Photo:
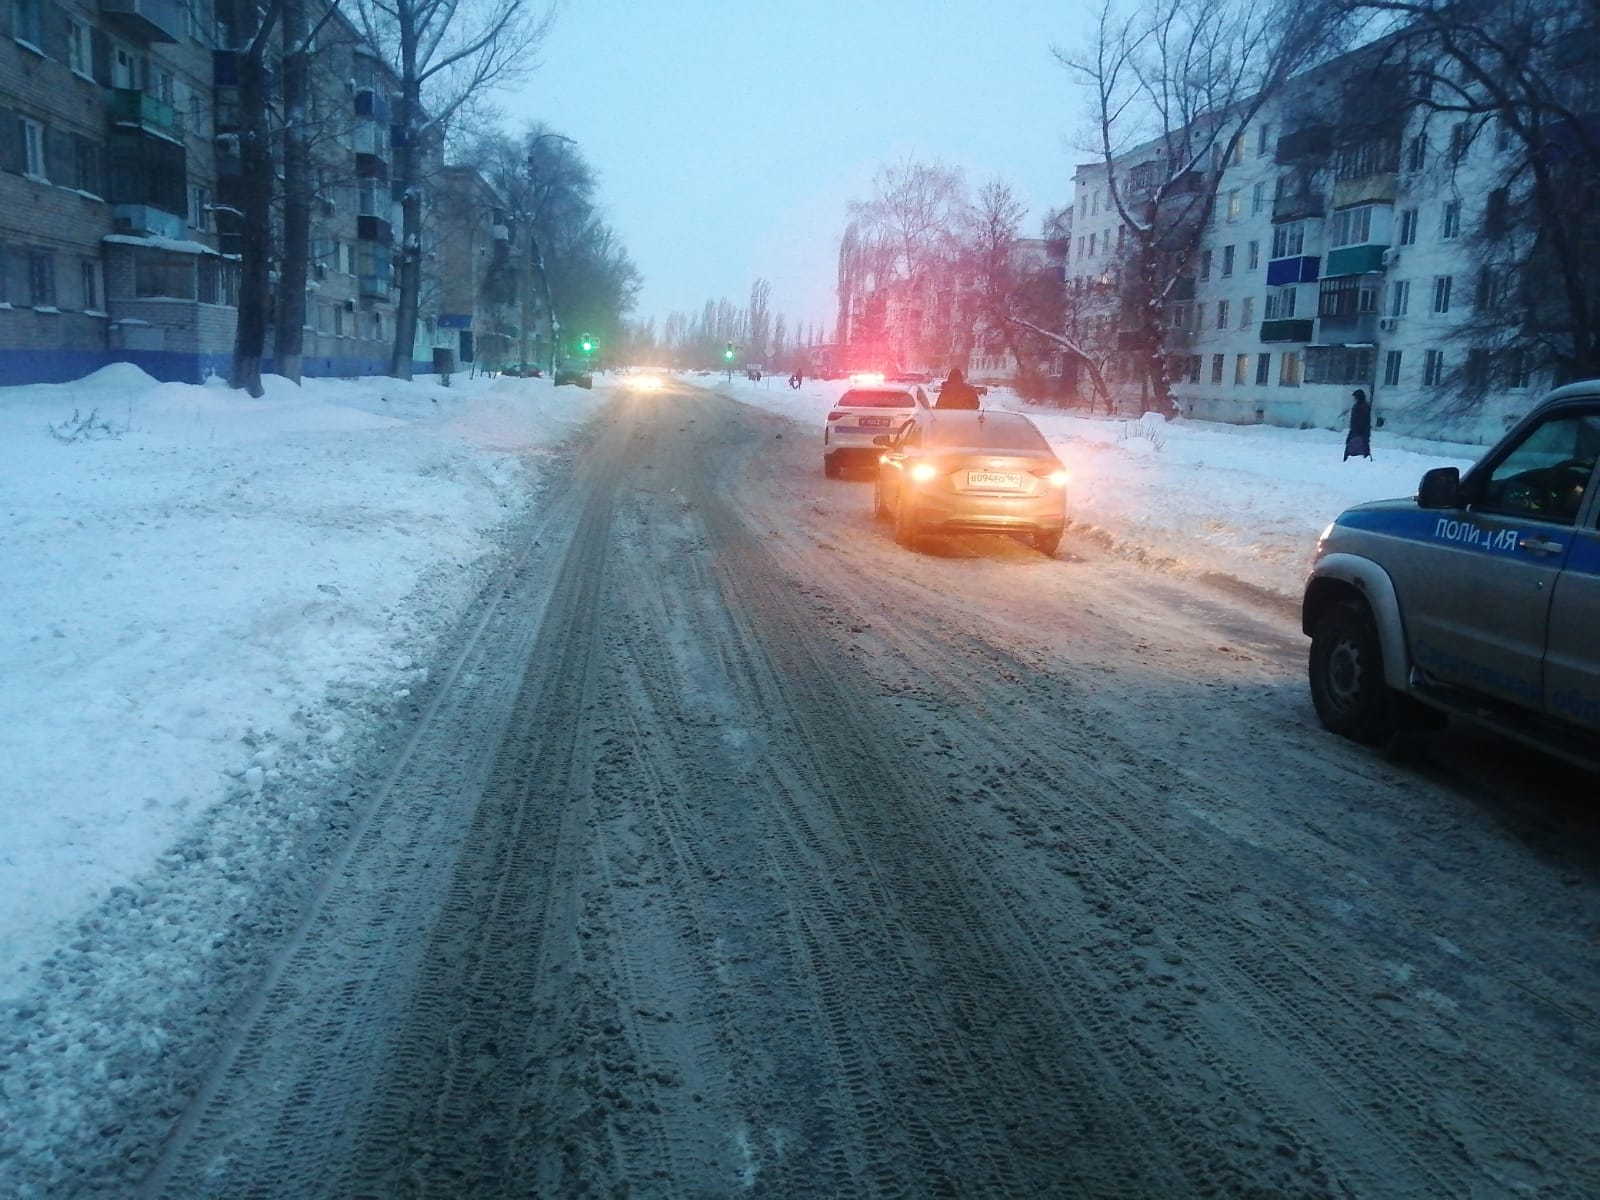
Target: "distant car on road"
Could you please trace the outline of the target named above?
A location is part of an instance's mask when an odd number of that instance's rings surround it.
[[[846,467],[875,465],[882,451],[873,440],[880,435],[896,433],[910,418],[929,408],[928,396],[921,386],[874,383],[852,387],[843,393],[827,415],[823,432],[823,457],[825,474],[830,478],[840,476]]]
[[[1426,472],[1415,497],[1362,504],[1342,513],[1322,535],[1304,592],[1301,627],[1310,638],[1309,687],[1322,725],[1357,742],[1379,742],[1415,715],[1446,713],[1473,721],[1575,762],[1600,770],[1600,405],[1600,379],[1556,389],[1463,476],[1452,466]]]
[[[878,437],[882,457],[874,497],[875,516],[895,521],[896,540],[913,548],[925,532],[990,531],[1026,535],[1043,554],[1053,555],[1064,533],[1067,471],[1041,432],[1027,416],[1003,410],[928,410],[917,415],[898,435]]]

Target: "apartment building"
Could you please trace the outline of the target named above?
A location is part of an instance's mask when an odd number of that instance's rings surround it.
[[[192,382],[230,371],[238,301],[239,80],[233,0],[0,0],[0,384],[74,380],[110,362],[131,361],[157,378]],[[309,120],[314,171],[303,368],[306,375],[367,375],[387,372],[395,318],[394,246],[399,215],[391,178],[393,71],[366,49],[350,24],[336,14],[319,31],[313,53]],[[416,370],[429,371],[439,310],[425,307]],[[272,371],[273,335],[269,328],[264,369]]]
[[[1536,232],[1510,223],[1512,146],[1502,130],[1429,112],[1414,100],[1415,76],[1368,47],[1295,80],[1194,175],[1194,187],[1216,186],[1215,200],[1194,254],[1166,295],[1168,375],[1179,413],[1205,419],[1299,427],[1339,427],[1355,387],[1365,388],[1389,430],[1479,442],[1493,441],[1555,377],[1520,340],[1516,323],[1491,320],[1509,279],[1526,264]],[[1077,169],[1067,272],[1075,304],[1090,310],[1101,297],[1100,345],[1111,348],[1126,231],[1112,199],[1107,165],[1095,161]],[[1113,168],[1125,197],[1143,171],[1167,179],[1161,143],[1151,142],[1118,159]]]

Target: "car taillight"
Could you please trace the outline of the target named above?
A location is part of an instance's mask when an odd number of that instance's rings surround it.
[[[1034,475],[1042,479],[1051,486],[1064,487],[1070,482],[1070,475],[1064,469],[1057,468],[1053,469],[1044,469],[1033,471]]]
[[[833,410],[828,413],[827,419],[828,423],[848,415],[844,412],[839,410]]]
[[[927,482],[938,476],[940,470],[935,464],[928,462],[919,462],[912,465],[909,470],[909,475],[912,480],[918,482]]]

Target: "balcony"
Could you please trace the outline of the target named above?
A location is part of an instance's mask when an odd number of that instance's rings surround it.
[[[1367,203],[1394,203],[1397,193],[1397,174],[1393,171],[1380,171],[1357,178],[1339,180],[1334,184],[1333,207],[1337,209]]]
[[[1318,341],[1335,345],[1357,343],[1362,344],[1375,342],[1378,329],[1379,315],[1374,312],[1320,316],[1317,321],[1316,334]]]
[[[1263,343],[1309,343],[1312,339],[1314,322],[1310,319],[1297,319],[1291,318],[1267,320],[1262,323],[1259,340]]]
[[[1268,287],[1286,286],[1299,283],[1316,282],[1319,278],[1320,257],[1316,256],[1298,256],[1268,261],[1267,282]]]
[[[1378,244],[1354,245],[1329,251],[1323,276],[1327,278],[1383,271],[1384,267],[1383,256],[1387,246]]]
[[[362,90],[355,94],[355,111],[358,116],[368,117],[380,123],[385,123],[389,120],[390,108],[387,98],[378,92],[370,90]]]
[[[147,204],[113,204],[111,208],[114,231],[119,234],[177,239],[184,237],[184,217]]]
[[[100,12],[111,30],[140,43],[177,43],[183,35],[186,25],[184,5],[181,0],[100,0]]]
[[[1177,278],[1173,283],[1167,298],[1168,302],[1181,302],[1192,301],[1196,294],[1196,280],[1193,276]]]
[[[139,129],[175,139],[181,136],[174,107],[158,99],[151,93],[138,89],[115,88],[110,90],[110,114],[113,125]]]
[[[1273,223],[1280,223],[1309,218],[1322,218],[1325,214],[1325,200],[1321,193],[1309,191],[1298,191],[1274,198],[1272,217]]]
[[[357,237],[359,241],[376,243],[385,246],[391,246],[393,241],[392,225],[386,218],[370,214],[360,214],[357,218]]]
[[[1275,149],[1275,160],[1277,164],[1284,165],[1310,159],[1323,159],[1330,153],[1332,142],[1332,129],[1326,125],[1310,125],[1278,138]]]

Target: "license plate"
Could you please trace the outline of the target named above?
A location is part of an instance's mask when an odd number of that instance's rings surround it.
[[[858,424],[862,427],[885,428],[891,427],[891,418],[884,416],[866,416],[859,418]]]
[[[1022,486],[1022,472],[982,471],[968,471],[967,476],[967,486],[973,488],[999,488],[1020,490]]]

